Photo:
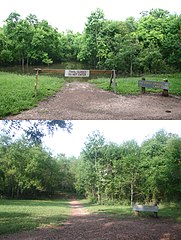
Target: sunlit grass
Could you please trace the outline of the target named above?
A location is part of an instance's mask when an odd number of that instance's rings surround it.
[[[127,217],[132,215],[132,208],[130,206],[118,205],[119,204],[113,205],[105,205],[107,204],[102,205],[95,203],[91,203],[87,200],[81,200],[81,202],[87,210],[91,213],[105,213],[103,214],[113,215],[119,217]]]
[[[132,94],[136,95],[141,93],[141,90],[139,86],[138,88],[138,80],[141,80],[141,77],[118,77],[117,79],[116,77],[117,87],[117,93],[120,94],[126,95],[127,94]],[[151,75],[143,76],[147,79],[146,80],[154,81],[158,81],[162,82],[164,80],[162,79],[167,79],[170,83],[171,85],[169,91],[170,94],[177,95],[181,95],[181,74],[164,74],[160,75]],[[109,89],[109,85],[110,79],[108,78],[100,78],[96,79],[93,79],[88,82],[94,83],[98,88],[101,88],[105,90],[109,90],[114,91],[113,82],[111,88],[112,89]],[[162,92],[162,90],[160,89],[154,89],[148,88],[150,89],[146,89],[146,91],[151,92]]]
[[[80,201],[82,202],[82,203],[87,210],[91,213],[97,213],[95,214],[101,213],[106,214],[110,216],[114,216],[118,218],[131,217],[135,217],[131,206],[121,205],[117,204],[113,205],[108,205],[106,204],[102,205],[94,203],[89,202],[89,200],[84,200],[86,199]],[[178,205],[172,206],[168,204],[160,204],[159,207],[158,217],[160,218],[164,218],[171,219],[176,221],[181,222],[181,207]],[[145,217],[153,215],[152,213],[148,212],[141,212],[140,215],[142,217],[146,216]]]
[[[70,207],[67,201],[63,200],[58,200],[54,201],[48,200],[47,201],[43,200],[0,200],[0,234],[14,233],[20,231],[33,229],[38,227],[55,226],[62,225],[64,221],[66,221],[70,215]]]
[[[22,110],[26,110],[36,106],[39,101],[42,100],[51,95],[57,91],[60,90],[64,83],[64,79],[63,78],[44,76],[39,76],[38,85],[38,93],[36,98],[35,96],[34,89],[35,79],[35,75],[27,76],[29,75],[20,75],[12,73],[0,72],[0,87],[1,91],[0,98],[0,118],[10,115],[16,114],[22,111]]]

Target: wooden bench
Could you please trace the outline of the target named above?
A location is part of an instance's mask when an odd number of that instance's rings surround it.
[[[139,205],[134,205],[133,207],[133,211],[134,210],[136,215],[139,215],[139,212],[153,212],[155,217],[159,216],[157,215],[158,213],[158,206],[154,205],[156,206]]]
[[[168,91],[170,87],[170,82],[169,84],[168,80],[163,80],[163,82],[151,81],[146,81],[145,78],[141,78],[143,79],[138,81],[138,86],[142,88],[142,93],[145,93],[145,88],[146,88],[162,89],[163,90],[162,95],[164,96],[168,96]]]

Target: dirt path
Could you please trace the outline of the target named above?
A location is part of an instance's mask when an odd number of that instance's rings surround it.
[[[71,201],[70,204],[72,208],[72,216],[62,227],[47,228],[24,232],[2,237],[0,239],[7,240],[93,240],[118,240],[116,239],[125,240],[179,240],[181,235],[181,223],[175,223],[166,219],[158,218],[158,219],[150,217],[142,218],[137,219],[132,217],[126,217],[118,219],[101,214],[89,214],[78,201]]]
[[[46,100],[39,103],[38,106],[30,110],[22,112],[22,113],[15,116],[11,116],[6,119],[63,119],[67,120],[86,119],[148,119],[181,119],[181,98],[171,97],[173,96],[165,97],[161,96],[161,94],[148,94],[136,96],[128,96],[116,95],[110,92],[105,91],[97,88],[93,85],[89,83],[81,82],[72,82],[66,84],[62,90]]]

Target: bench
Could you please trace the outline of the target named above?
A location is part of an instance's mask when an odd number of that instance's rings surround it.
[[[133,206],[133,210],[134,210],[136,215],[139,215],[139,212],[153,212],[155,217],[157,217],[158,211],[158,206],[154,205],[156,206],[139,205],[135,205]]]
[[[170,82],[169,84],[168,80],[163,80],[163,82],[151,81],[146,81],[145,78],[141,78],[143,79],[138,81],[138,86],[142,88],[142,93],[145,93],[145,88],[146,88],[162,89],[163,90],[162,95],[164,96],[168,96],[168,91],[170,87]]]

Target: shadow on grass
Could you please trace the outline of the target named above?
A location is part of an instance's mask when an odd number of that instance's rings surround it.
[[[4,234],[8,234],[15,233],[21,231],[30,230],[34,229],[38,227],[55,226],[59,226],[61,225],[68,219],[69,215],[63,214],[60,213],[60,214],[49,216],[41,216],[43,215],[33,216],[32,214],[16,212],[9,212],[11,213],[5,212],[0,212],[0,235]]]
[[[134,212],[130,206],[115,206],[117,205],[112,206],[106,205],[102,205],[87,203],[83,203],[84,207],[88,209],[87,210],[94,214],[98,214],[99,213],[107,215],[113,217],[120,218],[118,219],[125,218],[130,218],[143,220],[147,218],[155,218],[154,214],[149,212],[141,212],[140,211],[139,216],[135,216],[134,213]],[[181,222],[181,209],[180,207],[160,206],[159,209],[158,213],[158,217],[160,220],[162,219],[175,220],[173,221]]]
[[[69,206],[69,203],[65,200],[0,200],[0,207],[1,205],[18,206],[24,206],[28,207],[28,206],[32,207],[30,206],[41,207],[64,207]]]
[[[177,221],[181,222],[181,207],[177,207],[165,206],[161,206],[159,210],[159,215],[165,218],[173,219]]]
[[[3,234],[9,233],[13,233],[22,230],[27,230],[32,229],[38,226],[38,222],[34,221],[34,220],[31,216],[31,214],[15,212],[0,212],[0,235]]]
[[[46,228],[37,229],[36,231],[26,232],[13,235],[10,235],[6,238],[3,239],[16,239],[22,240],[27,239],[62,239],[66,240],[85,239],[97,239],[101,240],[118,239],[137,239],[141,240],[146,239],[160,239],[167,234],[171,237],[173,237],[169,239],[179,239],[180,235],[179,234],[180,224],[164,220],[147,218],[143,222],[139,219],[129,219],[127,218],[119,219],[105,215],[99,214],[87,214],[89,215],[76,216],[72,217],[64,226],[55,228],[54,226]]]

